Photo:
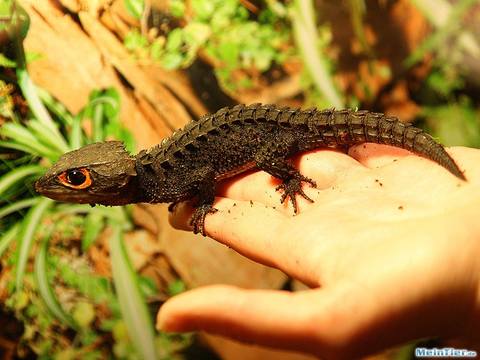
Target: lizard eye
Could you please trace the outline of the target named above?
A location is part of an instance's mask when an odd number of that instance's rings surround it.
[[[89,171],[85,168],[76,169],[68,170],[62,173],[58,177],[59,181],[64,185],[71,188],[78,189],[84,189],[90,186],[92,182]]]

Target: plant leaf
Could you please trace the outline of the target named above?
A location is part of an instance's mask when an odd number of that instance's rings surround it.
[[[4,55],[1,52],[0,55],[0,66],[2,67],[11,68],[15,68],[16,66],[16,65],[15,61],[9,59]]]
[[[22,145],[28,149],[30,149],[25,152],[35,155],[43,156],[49,158],[49,159],[53,158],[58,157],[58,151],[53,150],[44,145],[37,139],[35,137],[30,130],[21,125],[17,123],[10,122],[3,125],[0,129],[0,133],[4,136]]]
[[[133,269],[125,249],[123,242],[123,237],[120,229],[116,225],[112,226],[113,233],[110,239],[110,252],[113,278],[116,291],[119,301],[122,315],[127,326],[129,335],[140,357],[147,360],[151,360],[158,359],[155,346],[155,334],[152,321],[145,302],[141,292],[137,276]]]
[[[103,228],[104,226],[104,216],[100,212],[96,211],[91,211],[87,216],[85,220],[84,231],[82,239],[82,250],[85,251],[94,243],[97,237]]]
[[[39,156],[41,156],[41,154],[40,153],[25,145],[17,143],[10,141],[0,141],[0,147],[2,147],[16,150],[24,152],[28,154]]]
[[[3,253],[7,250],[9,246],[12,242],[17,236],[19,232],[20,227],[18,223],[10,227],[8,231],[1,235],[0,240],[0,258],[2,257]]]
[[[26,165],[12,170],[5,175],[0,178],[0,201],[4,201],[7,200],[2,197],[8,189],[16,183],[22,181],[27,177],[34,175],[39,175],[45,171],[44,168],[38,165]]]
[[[55,135],[52,131],[37,120],[32,120],[27,122],[28,128],[38,141],[44,144],[48,149],[53,148],[57,150],[59,157],[63,152],[63,142],[61,143],[58,142]]]
[[[134,18],[139,19],[141,18],[144,10],[144,0],[124,0],[124,3],[125,7],[129,14],[133,16]]]
[[[30,209],[21,225],[18,248],[18,256],[16,264],[16,274],[15,283],[17,291],[21,290],[23,283],[23,279],[28,261],[31,248],[33,244],[35,233],[44,214],[53,203],[53,201],[43,197],[35,206]]]
[[[17,201],[7,205],[2,208],[0,208],[0,219],[1,219],[6,216],[25,208],[33,206],[40,200],[40,197],[32,197],[34,198],[29,198]]]
[[[330,105],[336,108],[343,108],[344,104],[342,99],[334,85],[333,78],[326,67],[327,61],[320,53],[317,48],[318,40],[318,35],[315,22],[315,12],[312,0],[295,0],[292,7],[291,16],[293,27],[295,41],[300,52],[306,68],[311,76],[314,83],[319,92],[323,95]]]
[[[35,272],[34,270],[36,284],[41,297],[47,308],[51,312],[53,316],[66,325],[76,330],[77,326],[72,317],[64,311],[56,296],[54,291],[51,286],[48,279],[47,259],[48,241],[52,232],[53,226],[50,227],[41,243],[40,247],[35,259]]]
[[[67,144],[50,115],[46,109],[39,96],[35,86],[30,77],[25,69],[17,69],[18,84],[21,89],[24,96],[28,103],[30,108],[35,116],[42,125],[49,128],[55,139],[55,143],[59,144],[59,146],[62,152],[67,152],[69,149]]]

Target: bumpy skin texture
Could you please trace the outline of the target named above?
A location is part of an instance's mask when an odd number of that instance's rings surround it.
[[[409,150],[436,162],[461,179],[465,180],[464,175],[442,146],[422,130],[401,122],[396,118],[366,111],[298,109],[283,108],[273,105],[252,104],[248,106],[240,105],[230,108],[225,108],[190,123],[157,146],[127,160],[122,155],[122,161],[135,162],[135,175],[127,175],[136,186],[128,186],[130,194],[122,194],[130,202],[176,202],[196,198],[196,211],[192,220],[194,231],[204,234],[204,221],[206,214],[215,212],[213,205],[216,184],[219,180],[233,176],[252,168],[258,168],[283,181],[277,189],[283,191],[282,202],[289,198],[296,212],[296,194],[308,198],[301,189],[302,181],[314,186],[314,182],[300,174],[294,166],[287,161],[288,157],[300,152],[322,147],[345,148],[357,144],[367,142],[391,145]],[[56,199],[70,201],[96,203],[95,194],[91,192],[82,198],[81,192],[75,191],[75,197],[65,193],[73,189],[65,189],[64,193]],[[70,160],[71,156],[67,154],[58,161],[63,165],[55,165],[58,169],[45,175],[51,180],[60,170],[77,166]],[[36,185],[38,191],[47,195],[48,186],[45,178]],[[82,158],[81,149],[76,151],[75,158]],[[103,197],[101,204],[108,204]]]

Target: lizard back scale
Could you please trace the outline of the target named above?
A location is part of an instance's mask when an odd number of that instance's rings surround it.
[[[38,192],[55,200],[71,202],[110,205],[120,205],[142,202],[156,203],[163,202],[174,203],[196,197],[195,211],[191,221],[195,233],[200,232],[205,236],[204,225],[205,216],[216,211],[213,204],[217,182],[252,168],[263,170],[282,181],[277,190],[282,190],[281,203],[289,198],[296,214],[297,210],[296,198],[297,194],[311,201],[301,188],[302,182],[315,186],[314,182],[300,173],[286,158],[297,153],[322,147],[343,148],[367,142],[391,145],[405,149],[434,161],[462,180],[466,180],[465,176],[441,144],[437,143],[432,137],[420,129],[383,114],[368,111],[300,109],[285,108],[272,105],[253,104],[225,108],[191,122],[158,145],[132,156],[125,150],[121,142],[113,141],[91,144],[63,155],[35,185]]]

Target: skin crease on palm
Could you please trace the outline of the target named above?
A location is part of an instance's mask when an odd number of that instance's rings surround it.
[[[159,312],[157,325],[160,329],[177,332],[201,330],[250,343],[310,353],[325,359],[352,359],[419,338],[434,337],[458,340],[468,348],[478,349],[480,341],[480,200],[480,150],[465,148],[447,149],[465,173],[467,182],[459,180],[437,164],[403,150],[377,144],[365,144],[350,148],[348,155],[331,150],[318,150],[292,159],[303,174],[317,181],[317,190],[304,184],[304,190],[315,202],[311,203],[298,196],[299,214],[294,217],[291,204],[279,205],[280,194],[274,190],[279,183],[265,172],[253,172],[231,180],[220,187],[214,206],[221,211],[206,217],[206,230],[209,236],[256,261],[279,269],[310,286],[310,290],[293,293],[273,290],[249,290],[221,285],[205,287],[186,292],[167,301]],[[191,229],[187,223],[193,209],[187,204],[179,204],[170,218],[172,225],[181,229]]]

